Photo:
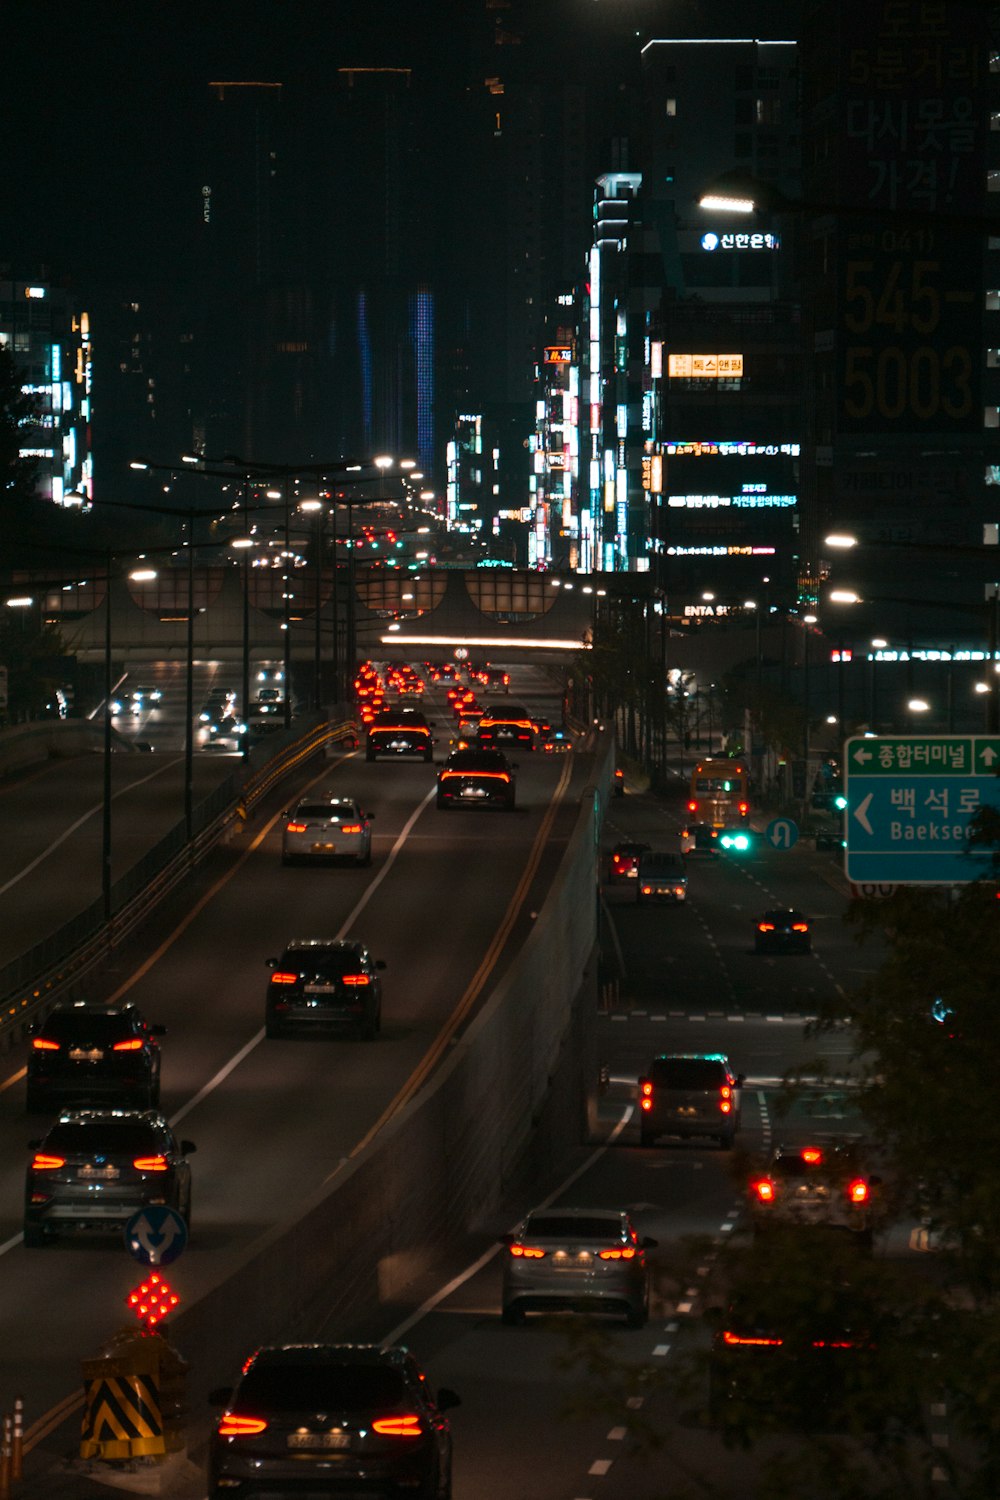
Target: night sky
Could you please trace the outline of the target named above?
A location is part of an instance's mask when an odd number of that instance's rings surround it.
[[[0,30],[3,82],[0,97],[0,259],[16,275],[37,275],[44,264],[53,280],[89,281],[168,268],[197,171],[197,123],[210,79],[276,80],[294,88],[325,89],[336,69],[349,64],[407,65],[433,85],[447,86],[469,69],[473,34],[484,23],[484,0],[243,0],[134,0],[4,0]],[[526,53],[541,73],[592,68],[611,41],[630,47],[637,33],[673,28],[684,18],[689,25],[719,24],[730,10],[747,26],[782,15],[788,4],[733,5],[723,0],[512,0],[511,17],[527,31]]]

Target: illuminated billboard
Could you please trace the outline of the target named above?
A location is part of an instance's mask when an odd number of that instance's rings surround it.
[[[668,356],[668,378],[710,378],[723,379],[740,378],[743,374],[743,354],[673,354]]]

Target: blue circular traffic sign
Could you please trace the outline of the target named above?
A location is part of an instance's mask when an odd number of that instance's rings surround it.
[[[169,1264],[180,1256],[187,1244],[188,1231],[185,1219],[173,1209],[163,1206],[148,1206],[133,1214],[125,1225],[124,1234],[126,1247],[133,1258],[144,1264],[156,1266]]]
[[[792,848],[798,840],[799,834],[798,825],[790,818],[775,818],[767,826],[764,833],[765,840],[774,848],[787,850]]]

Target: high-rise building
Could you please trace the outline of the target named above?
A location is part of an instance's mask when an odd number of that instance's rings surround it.
[[[20,456],[36,460],[38,496],[61,506],[89,507],[93,500],[94,469],[91,443],[92,403],[92,358],[90,317],[70,291],[40,280],[0,279],[0,346],[10,350],[25,393],[32,398],[36,415],[21,431]]]
[[[943,642],[984,632],[983,585],[992,569],[953,549],[981,545],[984,525],[997,522],[1000,457],[1000,214],[1000,56],[990,37],[986,8],[944,0],[934,5],[839,2],[806,6],[802,41],[804,196],[813,210],[800,218],[809,367],[809,421],[804,452],[805,545],[814,576],[828,573],[870,599],[886,598],[877,620],[879,635],[920,626]],[[855,534],[879,547],[856,549],[848,564],[823,541],[832,532]]]

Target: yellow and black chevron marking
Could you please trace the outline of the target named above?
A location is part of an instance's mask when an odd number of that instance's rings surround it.
[[[80,1458],[124,1459],[140,1456],[163,1454],[165,1450],[157,1380],[152,1374],[132,1374],[127,1376],[107,1376],[88,1382],[85,1388],[85,1408],[81,1424]]]

